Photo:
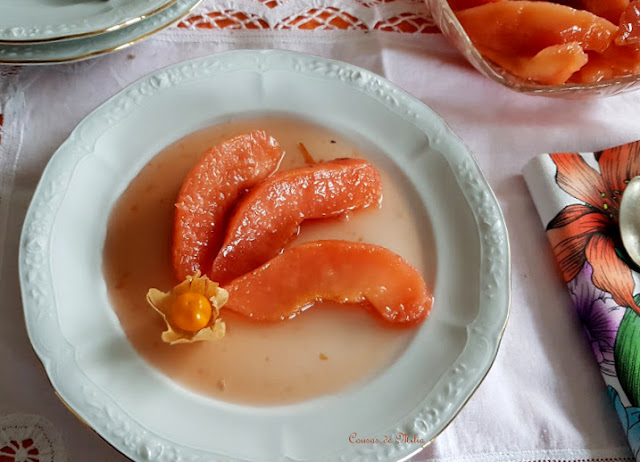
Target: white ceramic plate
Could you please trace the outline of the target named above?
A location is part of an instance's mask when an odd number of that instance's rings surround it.
[[[0,41],[13,42],[27,42],[57,40],[80,36],[97,34],[114,30],[136,22],[169,6],[177,0],[0,0]]]
[[[198,5],[201,0],[179,0],[171,6],[134,24],[108,33],[70,40],[22,45],[0,44],[0,64],[10,64],[31,65],[72,62],[87,59],[125,48],[165,28],[186,15]]]
[[[83,419],[116,448],[134,460],[175,461],[314,461],[401,460],[419,451],[444,429],[474,392],[494,360],[509,313],[510,289],[510,262],[507,233],[497,201],[470,154],[440,118],[425,105],[373,73],[347,64],[303,54],[280,51],[236,51],[181,63],[145,77],[109,100],[85,119],[52,157],[38,186],[24,224],[20,252],[20,273],[26,322],[30,339],[60,397]],[[294,114],[377,146],[414,186],[431,224],[438,261],[433,312],[398,359],[371,381],[340,393],[293,405],[259,408],[221,402],[183,390],[146,364],[129,344],[108,301],[101,265],[108,212],[138,171],[162,148],[193,131],[229,118],[258,111]],[[406,433],[424,442],[385,443],[383,437]],[[381,440],[377,443],[349,443],[352,433]]]

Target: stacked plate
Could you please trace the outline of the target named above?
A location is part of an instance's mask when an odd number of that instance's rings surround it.
[[[198,5],[200,0],[0,0],[0,64],[19,64],[23,65],[61,63],[81,60],[100,55],[127,47],[165,28],[186,15]]]

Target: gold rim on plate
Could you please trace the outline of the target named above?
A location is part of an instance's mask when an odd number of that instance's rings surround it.
[[[498,354],[511,313],[511,296],[507,309],[507,315],[498,339],[496,352],[486,372],[472,392],[456,412],[450,421],[446,423],[440,431],[422,446],[418,448],[412,453],[396,462],[406,462],[420,453],[434,442],[450,425],[457,417],[475,395],[484,382],[489,373],[493,367]],[[40,358],[33,348],[33,345],[30,343],[38,361],[46,376],[47,382],[52,389],[54,394],[67,410],[95,435],[118,453],[130,460],[132,460],[111,443],[97,431],[70,406],[57,391],[52,383]],[[510,249],[508,253],[509,259],[510,266]]]
[[[498,354],[511,313],[511,276],[510,272],[511,264],[511,255],[510,244],[507,238],[507,266],[509,269],[509,299],[507,307],[507,313],[497,341],[495,353],[491,362],[487,370],[483,376],[467,398],[449,421],[442,428],[439,432],[423,445],[410,454],[396,461],[398,462],[406,462],[420,453],[434,442],[450,425],[457,417],[475,395],[482,385],[493,367]],[[129,458],[123,452],[110,442],[97,431],[68,404],[65,400],[58,392],[52,382],[40,357],[35,350],[32,343],[29,343],[39,364],[44,372],[48,384],[51,388],[58,399],[70,413],[76,417],[78,421],[90,430],[95,435],[113,449],[124,457]],[[505,222],[505,231],[508,236],[508,230]]]
[[[115,31],[134,24],[166,9],[178,2],[178,0],[168,0],[167,2],[153,10],[137,17],[127,19],[122,22],[103,29],[76,34],[72,34],[55,37],[39,39],[11,40],[4,40],[0,39],[0,45],[27,45],[47,43],[89,37]]]
[[[94,51],[86,54],[73,57],[56,60],[55,59],[35,60],[19,60],[21,59],[12,60],[0,59],[0,64],[24,65],[47,64],[57,64],[75,62],[99,56],[127,48],[167,28],[191,13],[203,0],[197,0],[188,10],[166,24],[163,25],[134,39],[114,47]]]
[[[407,462],[420,453],[430,445],[447,429],[474,396],[481,386],[492,369],[500,349],[506,328],[511,315],[511,257],[511,253],[509,240],[507,238],[507,263],[509,270],[509,298],[507,306],[507,312],[504,323],[499,334],[496,345],[495,353],[485,373],[467,398],[462,404],[449,421],[444,425],[440,431],[422,446],[409,455],[398,460],[397,462]],[[505,222],[505,231],[508,237],[508,230]]]
[[[400,457],[397,462],[407,461],[409,459],[419,453],[440,436],[459,415],[462,410],[475,395],[484,382],[487,376],[495,363],[511,313],[511,296],[512,298],[511,285],[512,274],[511,267],[511,256],[510,243],[508,237],[508,231],[506,223],[502,220],[502,227],[506,237],[505,241],[506,249],[506,284],[507,286],[506,315],[495,340],[491,349],[491,360],[483,374],[471,389],[467,397],[459,405],[449,420],[426,442],[416,447],[410,454]],[[119,453],[125,455],[122,451],[112,444],[81,417],[77,414],[75,410],[68,405],[52,383],[49,374],[45,373],[47,379],[55,394],[68,409],[86,426]],[[42,360],[36,351],[33,342],[29,342],[43,368],[45,368]],[[494,192],[489,191],[494,203],[498,206],[498,202]],[[480,171],[480,176],[484,177]]]

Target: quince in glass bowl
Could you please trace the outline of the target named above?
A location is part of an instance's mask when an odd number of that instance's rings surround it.
[[[609,96],[640,88],[640,0],[569,0],[539,1],[517,0],[425,0],[435,22],[442,32],[476,69],[485,76],[515,91],[535,95],[575,98]]]

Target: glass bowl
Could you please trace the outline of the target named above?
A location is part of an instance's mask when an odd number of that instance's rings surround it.
[[[434,21],[441,31],[451,42],[480,73],[498,83],[518,92],[532,95],[549,96],[578,99],[583,98],[612,96],[621,93],[640,89],[640,74],[630,75],[608,80],[587,84],[568,83],[559,85],[544,85],[525,81],[511,74],[483,57],[473,44],[456,17],[446,0],[425,0],[426,4],[432,15]]]

